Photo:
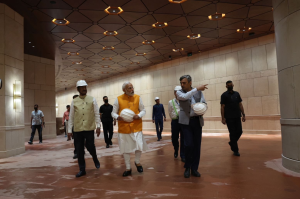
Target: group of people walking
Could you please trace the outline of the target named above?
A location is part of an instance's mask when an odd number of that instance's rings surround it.
[[[142,173],[143,169],[140,158],[143,151],[149,150],[143,134],[142,118],[146,113],[141,97],[135,94],[133,85],[129,82],[125,82],[122,86],[123,94],[117,97],[113,105],[109,105],[107,96],[103,97],[104,104],[99,108],[95,98],[87,95],[87,83],[83,80],[79,80],[76,86],[80,96],[74,96],[71,105],[66,108],[68,113],[64,113],[63,123],[70,138],[74,137],[74,158],[78,157],[79,171],[76,177],[86,176],[84,154],[84,147],[86,147],[93,159],[96,168],[100,169],[100,163],[97,157],[94,139],[95,129],[98,138],[100,134],[101,122],[102,121],[106,146],[108,148],[112,145],[113,127],[118,120],[118,142],[120,150],[124,157],[126,168],[122,176],[130,176],[132,172],[130,157],[130,153],[135,153],[134,163],[138,172]],[[192,87],[192,79],[190,75],[185,75],[180,78],[180,86],[174,87],[174,99],[170,100],[168,104],[168,110],[171,121],[172,142],[174,149],[174,158],[180,156],[185,165],[184,177],[189,179],[190,175],[200,177],[201,175],[198,170],[200,160],[200,156],[202,135],[202,128],[204,124],[203,111],[199,115],[199,110],[195,108],[197,104],[201,104],[202,108],[207,110],[206,100],[202,91],[208,89],[206,85],[201,85],[196,87]],[[222,123],[227,125],[230,135],[230,140],[229,144],[235,156],[240,156],[237,143],[242,133],[241,116],[244,123],[246,120],[241,98],[238,92],[232,90],[234,86],[231,81],[226,82],[227,91],[222,94],[221,99],[221,109]],[[162,139],[163,123],[166,119],[164,108],[160,103],[160,99],[156,96],[155,100],[156,104],[153,106],[152,119],[156,126],[158,142]],[[35,121],[35,114],[44,115],[39,113],[35,110],[32,114],[32,120]],[[33,136],[30,142],[32,143]]]

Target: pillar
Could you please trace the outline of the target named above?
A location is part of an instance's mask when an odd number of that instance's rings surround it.
[[[2,89],[0,89],[0,158],[8,157],[22,153],[25,151],[24,140],[24,36],[23,17],[4,4],[0,4],[0,79],[2,79]]]
[[[300,0],[273,0],[274,15],[275,33],[277,53],[279,89],[281,116],[282,144],[282,162],[284,167],[293,171],[300,172],[300,25]]]

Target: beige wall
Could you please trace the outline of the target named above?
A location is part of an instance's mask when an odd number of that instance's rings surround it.
[[[173,92],[174,87],[179,84],[179,77],[185,74],[190,74],[193,79],[193,85],[208,84],[209,89],[204,92],[206,100],[208,101],[209,110],[205,115],[205,124],[203,132],[228,132],[226,127],[220,121],[220,96],[226,90],[225,85],[226,80],[232,80],[235,86],[234,89],[240,93],[242,98],[247,117],[247,121],[243,127],[245,133],[280,133],[279,112],[278,85],[276,51],[274,40],[274,34],[246,41],[188,57],[181,58],[128,73],[101,81],[89,83],[88,90],[88,94],[93,96],[97,99],[98,104],[102,104],[102,98],[105,94],[109,97],[110,103],[113,103],[116,97],[122,93],[121,84],[126,81],[130,81],[135,86],[135,92],[141,96],[146,108],[147,113],[144,118],[144,130],[154,130],[154,126],[151,121],[152,107],[154,103],[154,97],[159,96],[167,111],[168,101],[174,97]],[[61,91],[56,94],[56,102],[58,105],[58,111],[57,116],[61,117],[65,109],[65,105],[71,103],[73,94],[77,94],[75,88],[71,88],[66,91]],[[165,129],[170,131],[170,121],[165,124]]]
[[[39,104],[39,110],[43,111],[45,118],[46,128],[43,129],[43,139],[47,139],[56,137],[56,124],[55,101],[55,65],[54,60],[47,59],[29,55],[25,54],[24,61],[25,75],[24,73],[25,91],[25,100],[24,104],[25,116],[25,141],[29,140],[31,132],[30,125],[30,121],[31,113],[33,110],[34,104]],[[37,131],[34,140],[38,140],[38,135]]]
[[[22,153],[25,151],[24,142],[24,111],[23,107],[24,99],[24,50],[23,39],[24,35],[23,30],[23,17],[4,4],[0,4],[0,78],[3,82],[3,86],[0,90],[0,158],[4,158]],[[21,109],[17,110],[13,107],[14,100],[13,95],[13,86],[17,80],[21,82]]]

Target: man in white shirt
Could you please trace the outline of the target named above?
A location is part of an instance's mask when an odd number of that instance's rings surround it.
[[[40,110],[38,110],[38,106],[36,103],[34,106],[34,111],[32,111],[31,116],[31,127],[32,131],[30,141],[29,139],[28,144],[32,145],[36,130],[38,130],[39,136],[39,143],[42,143],[42,129],[43,125],[45,128],[44,116],[43,112]]]
[[[77,155],[78,157],[78,162],[80,170],[76,177],[80,177],[86,174],[85,168],[84,149],[84,145],[86,141],[86,147],[89,152],[93,158],[94,163],[96,168],[99,169],[100,167],[100,163],[97,157],[96,150],[94,142],[94,131],[96,128],[97,137],[99,137],[101,124],[100,123],[100,116],[98,112],[99,108],[95,98],[87,95],[87,83],[83,80],[79,80],[76,85],[77,89],[80,94],[81,95],[73,100],[71,106],[69,117],[68,131],[70,138],[72,135],[72,129],[74,125],[73,131],[76,135],[75,142]]]
[[[125,160],[126,168],[125,172],[123,173],[123,177],[129,176],[132,172],[130,162],[130,153],[135,152],[135,165],[139,173],[143,173],[143,168],[140,163],[140,159],[142,151],[148,150],[148,148],[143,135],[142,130],[142,118],[146,113],[143,103],[140,96],[134,94],[134,90],[133,85],[129,82],[125,82],[122,87],[124,94],[118,97],[115,101],[113,105],[112,117],[118,121],[118,139],[120,151],[123,155]],[[120,116],[122,109],[128,109],[132,110],[135,114],[132,122],[125,122],[123,118]]]
[[[177,91],[181,90],[181,86],[176,86],[174,90],[174,94],[175,98],[169,101],[168,108],[169,115],[172,120],[171,124],[172,142],[174,149],[174,157],[176,158],[178,157],[179,141],[178,143],[179,136],[180,134],[180,153],[181,161],[184,162],[185,162],[184,146],[184,140],[183,135],[180,129],[180,125],[178,121],[179,117],[180,108],[176,93]]]

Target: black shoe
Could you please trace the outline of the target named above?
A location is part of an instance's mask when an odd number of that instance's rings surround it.
[[[181,158],[181,161],[185,163],[185,158]]]
[[[156,140],[159,141],[160,141],[160,139]]]
[[[41,144],[42,142],[43,141],[38,142]]]
[[[186,168],[185,173],[184,171],[184,176],[185,178],[189,178],[191,173],[190,170],[190,168]]]
[[[74,154],[73,159],[77,159],[78,158],[77,154]]]
[[[78,175],[77,173],[76,176],[77,178],[82,176],[86,175],[86,171],[79,171]]]
[[[28,140],[28,144],[32,145],[33,143],[29,141]]]
[[[174,158],[177,158],[178,156],[178,151],[175,151],[174,154]]]
[[[123,177],[125,177],[131,175],[131,170],[132,172],[131,168],[128,172],[127,170],[123,173]]]
[[[96,168],[99,169],[100,167],[100,163],[98,159],[99,158],[93,158],[94,162]]]
[[[196,170],[191,170],[191,175],[196,177],[200,177],[202,175]]]
[[[106,148],[109,148],[109,144],[106,144]]]
[[[110,141],[109,145],[113,145],[112,141]]]
[[[143,167],[142,166],[138,166],[135,162],[135,166],[137,167],[137,171],[140,173],[144,172],[143,171]]]
[[[240,156],[240,153],[238,152],[234,152],[233,155],[236,156]]]

